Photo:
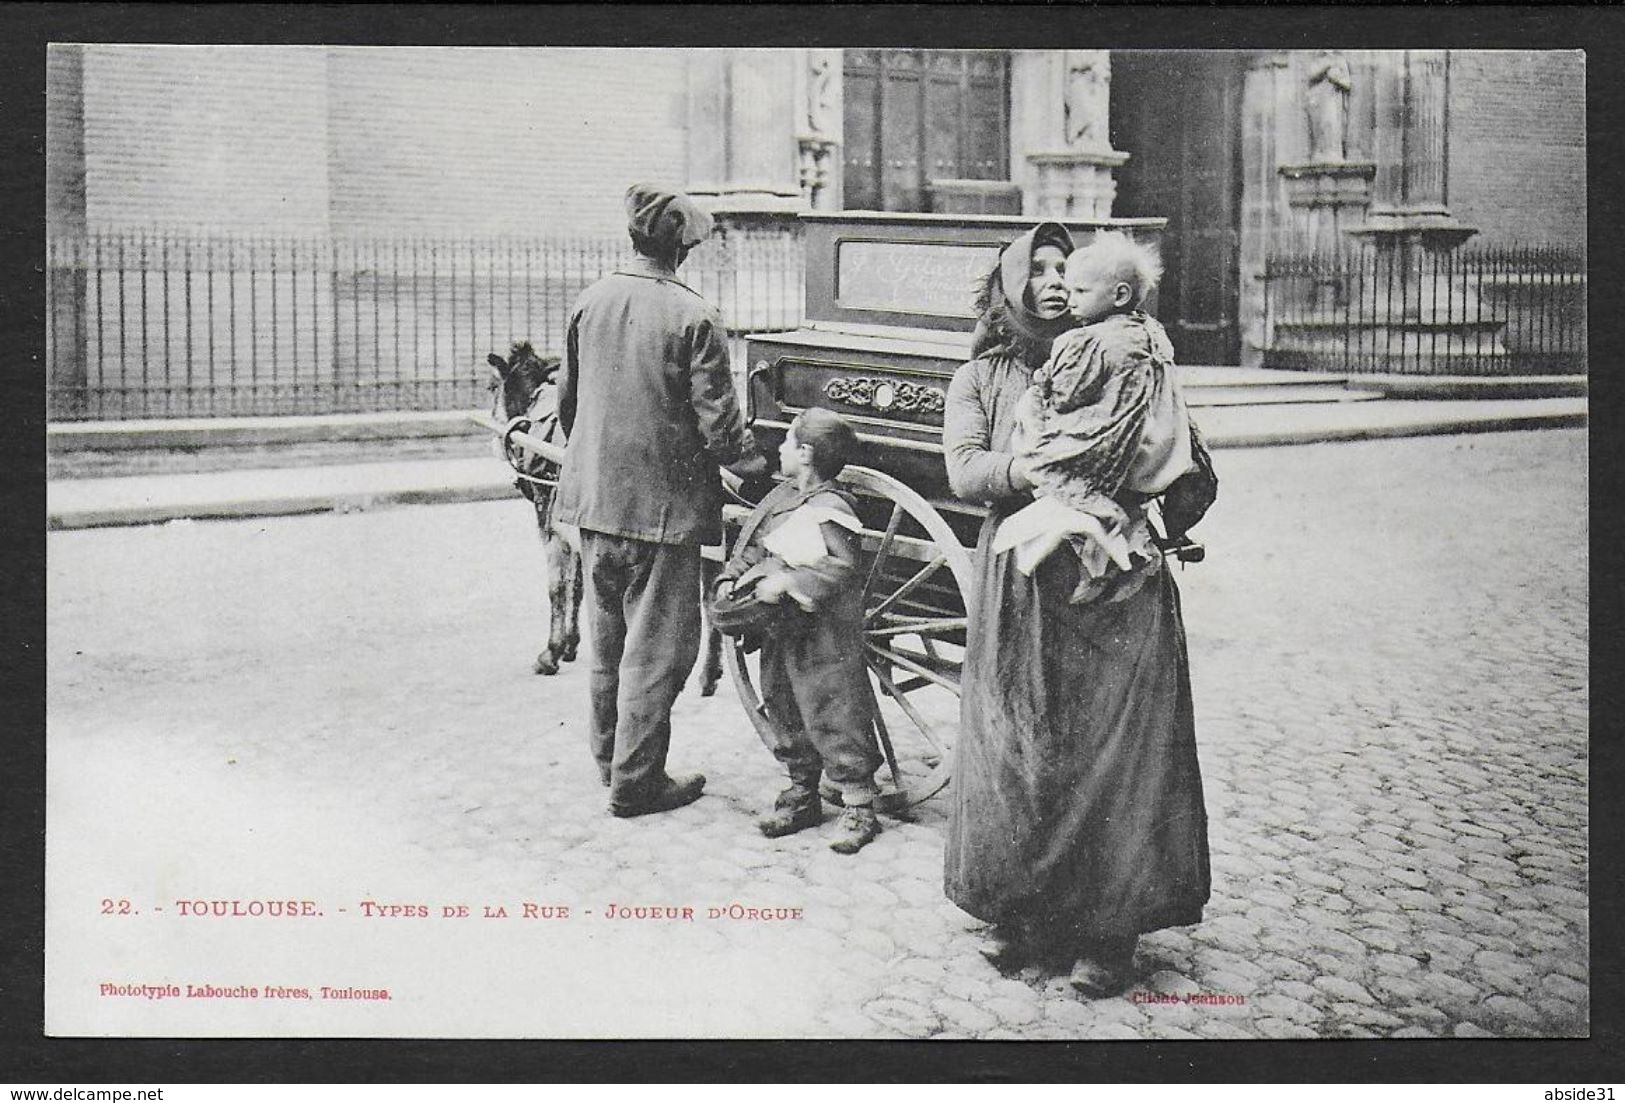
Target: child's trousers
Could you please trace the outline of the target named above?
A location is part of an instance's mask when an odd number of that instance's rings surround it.
[[[873,777],[882,760],[871,730],[870,690],[860,649],[861,637],[855,632],[843,631],[825,615],[804,618],[790,631],[772,633],[764,642],[761,653],[762,700],[775,724],[775,735],[762,738],[796,786],[816,790],[820,772],[840,790],[847,805],[872,803],[877,793]]]

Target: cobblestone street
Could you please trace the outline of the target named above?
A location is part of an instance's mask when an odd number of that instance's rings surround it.
[[[1209,560],[1181,572],[1212,848],[1213,896],[1202,924],[1142,938],[1134,989],[1125,997],[1084,1003],[1055,975],[998,976],[976,954],[977,923],[941,896],[945,799],[933,799],[854,858],[832,854],[819,831],[768,841],[751,824],[781,784],[726,681],[713,699],[686,690],[677,707],[671,768],[708,774],[707,796],[676,814],[613,820],[584,744],[585,663],[549,679],[528,673],[546,626],[540,547],[524,501],[49,534],[49,978],[58,1012],[102,1016],[108,1032],[909,1037],[1041,1039],[1585,1036],[1589,1025],[1586,432],[1567,430],[1219,451],[1220,501],[1198,531]],[[255,978],[370,978],[398,993],[370,1027],[352,1006],[273,1011],[246,1030],[226,1006],[189,1020],[181,1006],[94,1003],[90,980],[213,980],[248,946]],[[267,920],[192,922],[139,904],[249,895],[322,898],[330,914],[307,929]],[[359,900],[471,904],[470,920],[362,920]],[[482,920],[478,901],[570,906],[569,920]],[[694,906],[695,921],[610,920],[608,905]],[[801,908],[799,920],[705,921],[707,907]],[[95,902],[128,895],[142,912],[112,927]]]

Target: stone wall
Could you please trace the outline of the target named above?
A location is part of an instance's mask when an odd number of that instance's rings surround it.
[[[622,236],[621,189],[636,179],[713,188],[719,207],[745,211],[745,223],[725,217],[735,240],[710,252],[787,263],[794,236],[796,150],[840,138],[839,88],[822,96],[823,128],[811,127],[807,59],[758,51],[722,58],[681,50],[286,47],[176,47],[96,44],[54,48],[48,66],[48,218],[55,233],[160,229],[259,235]],[[1581,52],[1458,50],[1449,58],[1446,204],[1455,221],[1480,231],[1475,243],[1583,246],[1586,226],[1585,71]],[[1263,261],[1293,241],[1293,216],[1278,168],[1306,157],[1302,95],[1306,51],[1286,51],[1255,63],[1244,94],[1240,326],[1246,363],[1272,343],[1262,299]],[[1038,169],[1100,152],[1067,148],[1067,60],[1092,51],[1018,51],[1012,61],[1011,173],[1030,215],[1045,207]],[[1399,162],[1377,147],[1379,53],[1349,51],[1354,87],[1347,104],[1348,159]],[[740,292],[729,315],[743,327],[789,325],[796,273],[760,301],[742,296],[757,283],[699,256],[694,264]],[[83,277],[52,292],[61,303],[84,303]],[[768,172],[742,153],[784,145]],[[756,103],[765,89],[798,105]],[[726,110],[705,112],[706,95],[721,97]],[[323,283],[318,298],[344,293]]]
[[[625,218],[621,202],[625,186],[641,178],[680,185],[686,175],[685,53],[665,50],[507,49],[351,49],[329,50],[333,228],[340,231],[397,230],[484,233],[598,234],[622,232]]]
[[[92,231],[168,226],[260,232],[615,233],[625,225],[619,198],[626,184],[642,178],[681,184],[686,170],[685,53],[659,50],[172,47],[91,45],[83,49],[82,103],[86,223]],[[76,78],[72,65],[58,65],[52,102],[71,112]]]
[[[1453,51],[1451,56],[1448,202],[1454,216],[1480,230],[1481,240],[1495,243],[1541,243],[1583,247],[1586,227],[1585,57],[1580,51]]]
[[[137,229],[158,226],[285,232],[316,232],[327,226],[329,202],[327,162],[327,64],[321,48],[176,47],[88,45],[83,54],[83,123],[87,227],[92,230]]]

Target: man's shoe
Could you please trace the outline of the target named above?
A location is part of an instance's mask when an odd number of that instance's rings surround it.
[[[842,854],[854,854],[876,838],[882,829],[872,807],[868,805],[854,805],[846,808],[841,817],[838,834],[830,843],[831,849]]]
[[[670,811],[693,803],[702,795],[706,781],[704,775],[696,773],[666,779],[663,785],[647,800],[632,805],[611,805],[611,813],[620,819]]]

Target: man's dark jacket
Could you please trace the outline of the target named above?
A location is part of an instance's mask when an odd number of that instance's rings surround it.
[[[641,257],[583,291],[570,317],[559,395],[559,419],[569,438],[555,518],[594,531],[665,544],[706,544],[720,541],[721,485],[717,466],[739,459],[748,439],[729,370],[726,333],[717,310],[657,261]]]

